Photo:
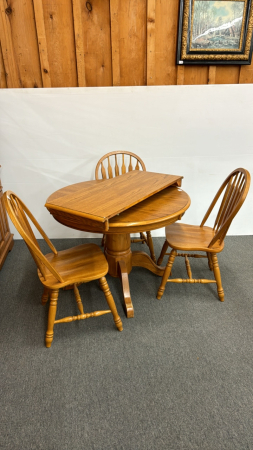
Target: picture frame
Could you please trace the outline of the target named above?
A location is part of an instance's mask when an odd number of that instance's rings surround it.
[[[252,37],[253,31],[253,0],[180,0],[178,37],[177,60],[177,64],[216,64],[251,64],[253,41]]]

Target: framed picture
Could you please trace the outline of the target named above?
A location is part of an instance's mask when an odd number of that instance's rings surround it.
[[[251,64],[252,51],[253,15],[253,0],[180,0],[180,8],[177,59],[177,64]]]

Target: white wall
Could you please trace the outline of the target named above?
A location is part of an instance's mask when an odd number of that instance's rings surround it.
[[[93,235],[69,229],[57,223],[44,207],[47,197],[53,192],[66,185],[94,178],[95,164],[101,156],[110,151],[124,149],[138,154],[144,161],[148,171],[184,175],[183,188],[191,197],[192,203],[183,220],[195,224],[199,224],[208,206],[223,180],[234,168],[243,167],[253,173],[253,85],[211,85],[207,86],[176,86],[40,89],[14,89],[0,90],[0,163],[2,167],[2,183],[5,190],[12,190],[19,195],[31,210],[51,239],[82,236],[89,237]],[[245,203],[232,225],[229,233],[234,235],[253,234],[253,187]],[[155,230],[153,236],[164,236],[164,230]],[[11,224],[12,231],[18,236]]]

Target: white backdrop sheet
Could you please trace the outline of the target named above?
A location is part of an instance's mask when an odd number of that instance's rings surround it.
[[[101,156],[110,151],[123,149],[136,153],[144,160],[148,171],[183,175],[183,189],[190,195],[192,203],[182,221],[194,224],[200,223],[207,208],[222,182],[234,168],[243,167],[253,173],[253,85],[172,86],[138,87],[26,89],[0,89],[0,154],[1,176],[4,190],[13,190],[28,206],[50,238],[91,237],[98,235],[72,230],[56,222],[43,205],[51,193],[67,185],[93,179],[96,163]],[[253,235],[253,187],[229,231],[230,235]],[[164,236],[164,229],[154,230],[152,236]],[[20,237],[11,224],[11,229],[16,239]]]

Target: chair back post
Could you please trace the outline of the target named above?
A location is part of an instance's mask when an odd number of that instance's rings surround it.
[[[103,156],[98,162],[96,166],[95,173],[95,179],[99,181],[101,173],[102,179],[114,178],[112,177],[117,176],[133,170],[141,170],[146,171],[145,165],[141,158],[135,154],[127,151],[120,150],[118,151],[110,152]],[[125,155],[129,158],[129,163],[126,163]],[[120,162],[118,156],[121,156],[121,168],[120,166]],[[107,170],[104,164],[107,159]],[[114,172],[113,170],[112,163],[114,166]]]
[[[231,173],[225,180],[218,191],[206,213],[200,225],[202,228],[207,220],[224,190],[224,192],[213,228],[216,233],[209,245],[210,248],[218,241],[222,243],[232,222],[232,221],[244,202],[249,190],[250,184],[250,174],[246,169],[238,168]]]
[[[55,255],[57,255],[57,251],[30,211],[29,210],[19,197],[15,195],[12,191],[6,191],[3,196],[3,199],[6,210],[13,224],[26,243],[31,254],[36,264],[44,279],[46,280],[46,271],[44,265],[60,283],[64,282],[63,278],[60,275],[47,260],[41,251],[37,240],[33,232],[30,224],[28,220],[29,219],[37,229],[51,249]]]

